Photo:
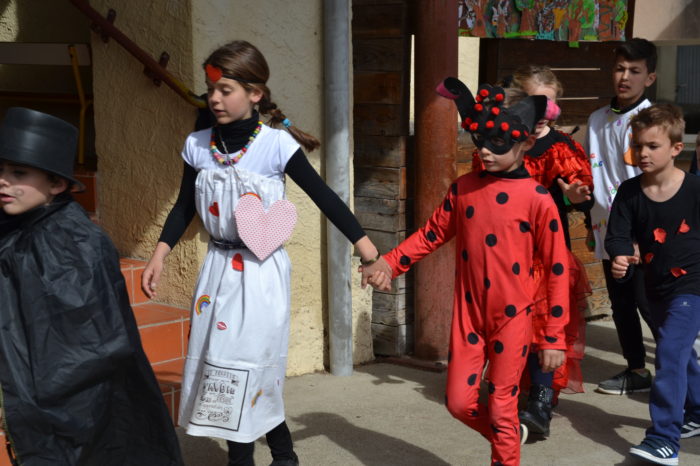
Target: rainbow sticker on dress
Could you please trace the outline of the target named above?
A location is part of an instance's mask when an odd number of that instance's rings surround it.
[[[211,304],[211,300],[210,296],[206,295],[201,295],[197,300],[195,306],[195,311],[197,315],[199,315]]]

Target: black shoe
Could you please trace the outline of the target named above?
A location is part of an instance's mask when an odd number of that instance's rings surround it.
[[[540,434],[545,437],[549,436],[550,430],[550,423],[552,415],[552,403],[554,392],[552,388],[541,385],[533,385],[530,389],[526,409],[519,413],[519,419],[521,424],[527,427],[530,433]]]
[[[293,458],[287,459],[277,459],[273,460],[270,466],[297,466],[299,465],[299,461],[297,455],[293,452],[292,451]]]
[[[647,371],[644,376],[630,369],[626,370],[607,380],[600,382],[596,390],[598,393],[620,395],[636,392],[646,392],[650,390],[652,382],[651,372]]]

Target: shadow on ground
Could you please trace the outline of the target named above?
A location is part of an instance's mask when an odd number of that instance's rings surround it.
[[[362,465],[379,466],[404,464],[411,465],[449,466],[449,464],[432,453],[403,440],[383,433],[357,426],[340,415],[327,412],[312,412],[291,418],[294,422],[302,426],[302,428],[296,428],[293,434],[295,441],[301,441],[312,437],[325,436],[339,447],[353,454]]]

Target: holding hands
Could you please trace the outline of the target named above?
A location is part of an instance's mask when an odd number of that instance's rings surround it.
[[[382,291],[389,291],[391,288],[391,277],[393,273],[392,269],[382,256],[378,258],[378,259],[370,264],[364,264],[359,267],[358,271],[362,273],[362,288],[364,289],[368,283],[375,289]]]

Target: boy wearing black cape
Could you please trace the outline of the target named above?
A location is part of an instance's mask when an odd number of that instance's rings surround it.
[[[174,428],[152,370],[143,350],[120,267],[117,251],[105,233],[91,221],[69,193],[72,187],[81,185],[72,176],[77,137],[76,128],[60,119],[25,108],[10,108],[0,126],[0,400],[3,412],[2,423],[13,463],[27,466],[70,465],[182,465],[182,461]]]

